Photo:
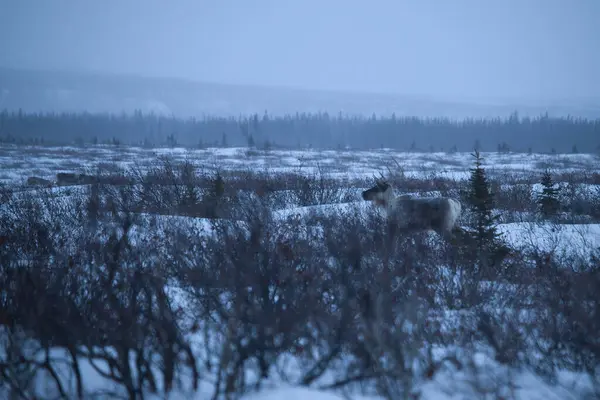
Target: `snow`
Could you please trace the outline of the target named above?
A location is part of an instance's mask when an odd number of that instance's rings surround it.
[[[441,374],[421,387],[420,393],[423,400],[445,400],[495,398],[511,398],[525,400],[554,400],[581,399],[583,394],[591,389],[590,383],[581,380],[567,381],[563,376],[563,382],[553,385],[545,382],[533,373],[526,371],[516,372],[488,363],[479,370],[479,378],[490,392],[491,396],[483,396],[482,392],[474,388],[471,382],[472,378],[459,372],[452,374]]]
[[[473,365],[466,365],[459,369],[449,363],[445,364],[430,378],[421,378],[421,383],[412,388],[411,393],[423,400],[453,400],[457,399],[474,400],[485,398],[513,398],[525,400],[551,400],[580,399],[587,393],[592,393],[593,387],[591,381],[582,375],[564,372],[558,374],[556,382],[552,383],[545,381],[527,369],[516,369],[500,365],[488,356],[480,353],[472,355]],[[352,399],[357,400],[382,400],[382,397],[372,394],[351,393],[303,386],[269,380],[261,390],[248,392],[240,397],[244,400],[292,400],[299,399],[332,400]],[[96,368],[102,371],[108,368],[100,361],[95,361],[96,369],[87,360],[79,360],[86,395],[92,396],[98,391],[111,391],[124,395],[123,389],[115,386],[108,380],[100,375]],[[204,380],[197,391],[192,390],[189,382],[184,382],[183,389],[174,390],[168,398],[172,400],[188,399],[199,400],[207,400],[211,399],[213,384]],[[72,396],[76,395],[74,383],[60,366],[68,363],[67,354],[61,350],[56,350],[50,353],[51,358],[64,360],[64,364],[58,363],[57,371],[66,390]],[[47,384],[47,378],[40,374],[37,378],[38,392],[51,397],[54,393]],[[157,400],[165,398],[148,393],[148,398]],[[499,396],[488,397],[491,393]],[[4,394],[0,385],[0,395]],[[488,396],[483,396],[483,392],[487,392]]]
[[[17,183],[29,176],[39,176],[45,178],[53,178],[57,170],[83,172],[78,170],[83,167],[92,168],[107,162],[116,162],[123,167],[134,165],[146,165],[158,156],[168,156],[181,161],[185,159],[202,164],[207,168],[234,169],[262,169],[266,167],[282,172],[314,173],[318,165],[332,173],[354,178],[369,178],[380,172],[402,172],[409,177],[423,177],[433,174],[438,177],[459,180],[468,179],[472,158],[471,153],[412,153],[387,149],[367,150],[286,150],[278,149],[268,150],[241,148],[208,148],[202,149],[168,148],[148,149],[137,147],[99,145],[78,147],[71,146],[53,147],[4,145],[0,145],[0,163],[9,167],[13,174],[0,174],[0,182]],[[560,154],[556,155],[507,153],[481,153],[490,175],[512,173],[528,176],[534,173],[540,174],[549,166],[554,166],[564,172],[579,172],[599,171],[600,161],[597,156],[588,154]]]
[[[303,400],[307,399],[322,400],[345,400],[349,398],[339,394],[302,387],[290,387],[286,388],[282,388],[265,390],[259,393],[248,394],[242,397],[242,400]],[[353,400],[373,400],[378,399],[374,396],[369,396],[353,395],[348,397]]]
[[[0,150],[0,164],[9,167],[0,172],[0,183],[22,183],[31,175],[53,180],[56,172],[84,172],[72,166],[92,168],[109,160],[116,161],[122,166],[147,165],[158,156],[168,155],[178,160],[188,159],[210,168],[218,167],[225,170],[260,169],[267,167],[270,173],[295,172],[309,174],[317,171],[317,163],[328,172],[328,176],[341,179],[358,179],[371,178],[373,174],[388,170],[402,172],[409,177],[422,177],[430,175],[458,180],[468,179],[472,158],[468,153],[409,153],[383,149],[371,151],[293,150],[249,151],[245,148],[216,148],[193,150],[179,148],[150,150],[141,148],[98,146],[80,148],[69,147],[2,146]],[[481,399],[483,394],[474,389],[472,380],[475,376],[490,386],[490,390],[505,398],[512,397],[525,400],[552,400],[581,398],[583,392],[592,390],[590,381],[582,375],[560,370],[557,383],[548,383],[532,372],[499,365],[489,358],[481,355],[476,355],[478,371],[443,368],[430,379],[424,379],[413,389],[424,400]],[[537,247],[550,252],[584,258],[589,257],[589,250],[600,247],[600,224],[557,224],[524,222],[500,224],[499,229],[511,246],[524,250]],[[599,160],[592,155],[538,155],[482,153],[485,163],[491,165],[492,174],[509,172],[526,175],[543,171],[547,163],[560,165],[562,171],[583,171],[598,170]],[[338,400],[345,399],[376,400],[377,396],[321,390],[316,387],[303,387],[287,383],[283,379],[273,378],[267,388],[241,396],[245,400],[305,399],[324,400]],[[291,207],[273,211],[273,217],[280,219],[337,213],[368,213],[381,211],[360,200],[359,194],[364,188],[356,187],[356,201],[305,207]],[[140,214],[143,226],[152,218],[157,222],[151,234],[135,226],[131,233],[131,240],[152,239],[173,227],[193,226],[198,234],[211,234],[212,227],[209,219]],[[107,389],[108,382],[87,362],[82,360],[81,365],[87,390]],[[183,399],[209,399],[212,394],[212,383],[204,380],[198,392],[175,391],[169,398],[174,400]],[[83,189],[73,187],[51,188],[50,192],[63,199]],[[186,301],[175,287],[169,293],[177,303],[186,306]],[[47,391],[43,378],[38,381],[39,392]],[[594,193],[598,186],[588,185],[581,189]],[[540,192],[539,184],[530,184],[532,192]],[[287,375],[294,376],[293,361]],[[398,171],[394,160],[398,161],[403,171]],[[148,395],[150,399],[159,399],[164,397]],[[444,318],[454,318],[450,312]],[[65,357],[57,350],[57,357]]]
[[[322,205],[288,208],[274,211],[273,214],[275,218],[282,218],[284,219],[291,216],[296,216],[305,217],[309,215],[318,215],[322,216],[333,215],[337,215],[349,212],[352,213],[361,213],[371,211],[379,211],[370,204],[363,201],[359,201],[355,202]]]
[[[525,222],[517,223],[499,224],[499,231],[504,234],[504,238],[513,248],[526,250],[535,248],[544,251],[558,255],[564,255],[574,257],[581,259],[588,259],[591,250],[600,248],[600,224],[558,224]]]

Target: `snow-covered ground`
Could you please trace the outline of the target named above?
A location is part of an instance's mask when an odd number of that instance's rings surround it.
[[[114,162],[124,168],[131,166],[148,166],[159,156],[169,155],[179,160],[189,159],[209,169],[216,168],[234,170],[267,170],[271,173],[284,172],[311,173],[321,166],[332,176],[347,179],[371,177],[375,173],[401,168],[406,176],[426,177],[433,173],[437,176],[460,180],[468,178],[473,158],[467,153],[416,153],[398,152],[385,149],[373,151],[278,150],[262,151],[239,148],[190,150],[182,149],[146,149],[129,147],[115,148],[100,146],[82,148],[70,147],[53,148],[0,146],[0,183],[22,183],[31,175],[53,180],[57,172],[82,172],[95,166]],[[473,354],[475,370],[464,371],[449,367],[442,369],[430,379],[423,379],[414,390],[416,398],[427,400],[500,398],[559,400],[583,398],[583,392],[591,390],[591,384],[586,376],[565,372],[558,373],[558,382],[545,382],[531,371],[502,366],[485,356]],[[535,245],[549,251],[571,253],[585,258],[589,256],[589,250],[600,247],[600,225],[568,225],[529,223],[512,223],[499,225],[507,241],[517,249]],[[486,168],[490,174],[507,172],[525,175],[542,171],[549,167],[562,171],[600,172],[600,161],[597,156],[581,154],[575,155],[506,154],[484,153]],[[247,400],[305,399],[324,400],[352,399],[375,400],[377,396],[296,386],[273,378],[265,389],[241,397]],[[301,218],[313,213],[322,214],[341,211],[353,213],[372,211],[372,206],[360,200],[357,188],[356,201],[337,204],[290,208],[273,211],[276,218],[296,217]],[[210,232],[210,224],[206,219],[169,216],[160,216],[154,234],[169,226],[191,224],[200,232]],[[82,371],[88,390],[106,388],[109,384],[92,366],[82,362]],[[204,384],[197,393],[176,391],[168,399],[209,399],[212,392],[211,384]],[[474,375],[480,379],[479,384],[487,385],[490,392],[485,398],[472,382]],[[74,188],[54,188],[55,192],[69,195]],[[42,393],[45,389],[42,379],[38,385]],[[164,398],[150,395],[150,399]]]
[[[457,368],[450,364],[437,371],[432,377],[417,379],[417,383],[411,390],[412,398],[427,400],[450,400],[463,399],[468,400],[495,399],[544,400],[593,399],[594,385],[588,376],[562,371],[558,371],[555,381],[551,382],[544,380],[528,369],[507,367],[499,364],[484,353],[472,353],[473,364]],[[346,391],[296,385],[278,379],[269,379],[262,383],[263,388],[257,391],[253,390],[241,396],[241,400],[340,400],[344,399],[361,400],[384,400],[372,392]],[[125,396],[123,389],[104,377],[109,371],[103,362],[95,361],[93,365],[88,361],[82,359],[79,363],[86,398],[116,398],[97,395],[103,391]],[[154,400],[168,399],[173,400],[210,400],[213,392],[214,384],[208,381],[201,382],[200,387],[194,391],[190,383],[183,381],[178,389],[173,390],[168,396],[147,393],[146,398]],[[71,398],[75,398],[76,389],[75,384],[69,372],[60,366],[67,366],[70,361],[67,354],[61,350],[56,350],[49,355],[50,359],[58,360],[56,371],[61,378],[65,390]],[[38,393],[44,398],[58,398],[54,388],[48,384],[49,378],[40,374],[37,380]],[[294,375],[293,365],[288,358],[287,375]],[[0,384],[0,397],[6,395]],[[278,368],[285,368],[284,363],[279,363]]]
[[[267,170],[273,173],[288,172],[312,173],[318,168],[322,168],[332,175],[350,179],[369,177],[380,172],[404,172],[406,176],[424,177],[433,174],[438,177],[454,179],[467,179],[472,162],[471,153],[421,153],[401,152],[389,149],[381,149],[369,151],[347,150],[258,150],[243,148],[218,148],[196,149],[172,148],[150,149],[131,147],[90,146],[86,147],[58,147],[14,146],[2,145],[0,149],[0,182],[23,182],[29,175],[54,180],[56,172],[83,172],[84,168],[94,169],[98,165],[114,164],[124,168],[135,165],[142,167],[154,162],[157,157],[168,156],[178,160],[191,160],[208,169],[217,168],[227,170],[248,169]],[[488,173],[492,175],[510,173],[526,175],[549,168],[566,172],[591,172],[600,170],[600,157],[590,154],[532,154],[512,153],[508,154],[492,153],[482,153]]]
[[[521,249],[525,250],[533,248],[558,255],[564,255],[573,256],[580,259],[588,259],[591,250],[600,248],[600,224],[562,224],[540,223],[522,222],[524,223],[515,223],[499,224],[499,229],[504,235],[505,240],[515,249]]]

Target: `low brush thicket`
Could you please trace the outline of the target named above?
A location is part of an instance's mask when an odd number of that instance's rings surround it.
[[[599,383],[600,333],[600,251],[591,249],[588,257],[575,258],[532,247],[527,250],[508,249],[499,259],[491,254],[498,246],[483,247],[466,233],[449,243],[427,233],[407,235],[393,230],[379,214],[344,208],[326,213],[275,215],[274,209],[353,201],[367,182],[341,182],[320,171],[306,175],[254,172],[202,171],[190,163],[175,163],[166,159],[152,168],[106,173],[97,170],[92,184],[54,190],[45,188],[28,191],[2,188],[0,226],[0,393],[14,399],[121,397],[135,399],[200,388],[218,398],[234,398],[276,382],[378,394],[388,399],[418,398],[419,388],[438,374],[462,373],[478,399],[491,395],[509,397],[514,385],[509,375],[485,376],[474,355],[482,352],[502,366],[530,368],[551,382],[560,368],[583,373]],[[498,190],[506,182],[490,180],[499,214],[536,210],[536,198],[520,189]],[[436,190],[465,199],[468,182],[413,180],[400,174],[390,178],[397,190],[421,192]],[[589,197],[590,211],[597,207],[598,197]],[[110,384],[102,385],[89,376],[97,376]],[[562,202],[563,211],[575,203]]]

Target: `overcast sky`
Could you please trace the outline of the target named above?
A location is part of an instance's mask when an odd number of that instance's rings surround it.
[[[455,99],[472,97],[565,98],[600,95],[600,0],[254,0],[0,0],[0,66],[92,70],[190,78],[203,81],[281,85],[309,88],[360,90],[441,96]]]

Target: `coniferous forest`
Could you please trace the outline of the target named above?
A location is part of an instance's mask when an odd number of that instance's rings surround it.
[[[365,117],[323,113],[298,113],[294,115],[272,116],[267,111],[262,115],[242,115],[236,118],[211,116],[184,118],[168,117],[137,112],[131,114],[51,113],[30,113],[3,110],[0,114],[0,141],[4,143],[57,145],[106,143],[152,147],[159,146],[211,147],[246,146],[262,148],[341,148],[370,149],[382,147],[413,151],[469,151],[475,148],[482,151],[545,152],[581,152],[592,153],[600,150],[600,119],[540,116],[533,118],[519,116],[516,112],[503,118],[453,120],[446,118],[425,118],[390,115]]]

